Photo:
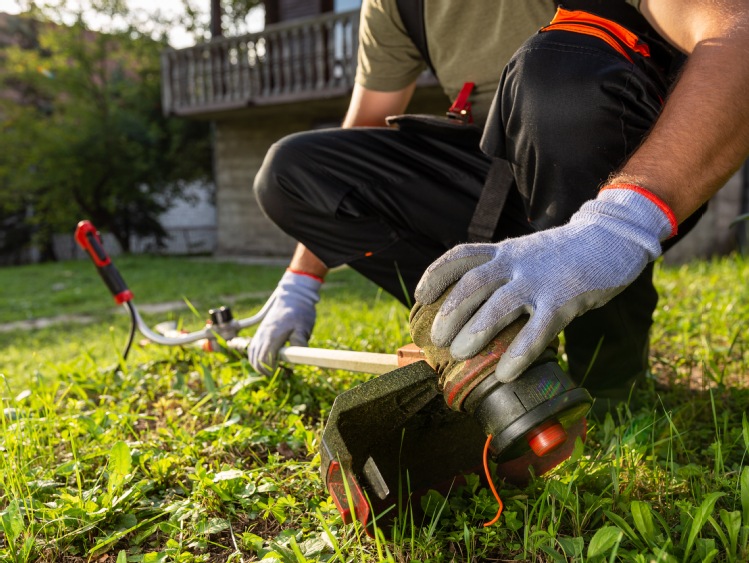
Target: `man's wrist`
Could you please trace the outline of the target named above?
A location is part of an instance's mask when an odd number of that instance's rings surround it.
[[[671,227],[670,238],[676,235],[678,231],[678,222],[674,212],[666,202],[654,192],[645,188],[638,184],[631,182],[613,182],[605,185],[599,190],[599,194],[607,190],[612,190],[616,189],[629,190],[643,196],[656,206],[666,217]]]
[[[319,300],[319,293],[323,282],[316,277],[297,273],[287,270],[282,276],[277,289],[281,291],[280,296],[300,298],[311,303],[317,303]]]
[[[300,270],[294,269],[289,266],[286,271],[296,275],[305,276],[314,280],[322,284],[325,280],[321,277],[312,273]]]

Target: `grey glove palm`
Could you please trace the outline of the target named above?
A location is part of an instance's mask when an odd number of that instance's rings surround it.
[[[632,189],[606,189],[594,200],[585,203],[566,225],[494,244],[468,244],[455,247],[429,266],[414,293],[418,302],[430,303],[438,299],[447,287],[458,281],[436,315],[432,328],[431,338],[437,346],[449,346],[454,359],[466,359],[475,355],[501,330],[522,315],[529,314],[530,318],[497,364],[495,374],[502,381],[511,381],[520,375],[571,320],[589,310],[603,305],[633,281],[648,263],[661,255],[660,242],[675,231],[675,221],[662,202],[640,188],[638,192]]]
[[[248,351],[248,357],[251,364],[257,371],[266,375],[272,375],[276,368],[279,350],[287,343],[296,346],[307,346],[316,320],[316,304],[319,300],[319,290],[322,283],[310,276],[287,271],[281,279],[272,297],[273,303],[252,339]]]

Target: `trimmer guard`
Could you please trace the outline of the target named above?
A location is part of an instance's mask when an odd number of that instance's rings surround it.
[[[374,520],[381,527],[386,527],[398,513],[406,513],[406,502],[412,502],[407,512],[417,518],[420,513],[420,497],[432,488],[445,492],[465,473],[482,473],[482,456],[486,436],[475,416],[450,410],[438,386],[438,375],[425,361],[419,361],[385,374],[348,390],[336,398],[322,436],[321,469],[323,479],[345,523],[360,520],[370,534]],[[519,435],[513,446],[514,459],[501,459],[497,467],[497,476],[521,485],[530,478],[529,467],[538,476],[558,465],[571,455],[577,437],[585,438],[586,426],[583,416],[587,408],[582,408],[576,420],[565,423],[567,440],[552,453],[539,457],[531,451],[524,435]],[[571,391],[562,389],[554,392],[567,394]]]
[[[352,522],[354,518],[366,525],[370,525],[370,516],[376,516],[379,525],[395,516],[408,500],[430,489],[449,488],[456,477],[465,472],[479,469],[485,436],[475,420],[467,414],[454,411],[448,408],[438,387],[437,373],[425,362],[421,361],[395,370],[350,389],[336,398],[323,434],[321,452],[321,470],[324,481],[345,522]],[[418,501],[411,507],[418,511]],[[370,503],[375,515],[370,514]]]

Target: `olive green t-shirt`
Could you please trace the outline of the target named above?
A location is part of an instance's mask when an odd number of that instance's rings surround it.
[[[428,49],[433,66],[444,91],[450,100],[454,100],[465,82],[475,82],[475,87],[471,99],[474,121],[483,125],[496,90],[502,70],[519,46],[541,27],[548,24],[554,16],[554,3],[548,0],[430,0],[425,2],[424,16]],[[414,82],[427,66],[404,28],[395,0],[364,0],[361,9],[358,62],[356,82],[365,88],[377,91],[394,91],[404,88]],[[640,0],[628,0],[633,4],[638,5]]]

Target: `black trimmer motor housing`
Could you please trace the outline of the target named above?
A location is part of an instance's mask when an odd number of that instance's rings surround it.
[[[514,382],[502,384],[493,377],[486,378],[465,400],[465,413],[448,408],[438,384],[438,374],[424,361],[419,361],[385,374],[348,390],[336,398],[322,435],[321,468],[323,480],[345,523],[360,521],[371,534],[374,523],[385,527],[410,504],[409,514],[418,514],[421,504],[416,500],[430,489],[447,491],[463,474],[481,472],[483,446],[491,433],[490,453],[497,464],[497,476],[519,485],[527,482],[532,474],[541,475],[570,457],[577,437],[585,439],[586,425],[584,417],[592,402],[588,392],[574,384],[555,362],[545,362],[530,369]]]

